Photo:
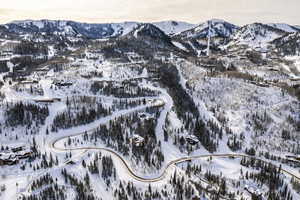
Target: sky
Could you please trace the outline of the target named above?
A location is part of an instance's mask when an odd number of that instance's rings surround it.
[[[0,0],[0,23],[2,24],[10,22],[14,20],[37,19],[73,20],[76,21],[96,23],[117,22],[129,21],[150,22],[169,20],[173,20],[184,21],[192,23],[199,23],[212,18],[226,20],[239,25],[249,24],[255,22],[272,23],[288,23],[294,25],[300,25],[300,0]]]

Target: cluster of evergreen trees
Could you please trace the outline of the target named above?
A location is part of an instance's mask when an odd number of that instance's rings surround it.
[[[150,167],[154,167],[160,169],[164,160],[164,156],[161,151],[161,142],[157,140],[155,132],[156,123],[157,117],[153,118],[145,119],[139,117],[138,113],[132,113],[132,114],[119,117],[113,120],[107,125],[102,125],[92,133],[90,134],[85,133],[83,136],[83,141],[89,141],[95,144],[99,141],[103,142],[109,147],[114,149],[119,152],[125,156],[133,156],[133,160],[138,164],[140,162]],[[138,135],[144,139],[143,144],[137,145],[131,140],[133,135]],[[153,115],[159,115],[159,108],[146,108],[147,112]],[[68,140],[68,146],[79,141],[74,139],[73,139]]]
[[[15,127],[19,125],[30,127],[34,124],[35,122],[36,126],[43,125],[45,122],[46,117],[49,115],[49,111],[47,106],[39,106],[35,104],[19,102],[20,103],[16,103],[6,104],[6,110],[5,114],[6,118],[5,124],[8,126]]]
[[[231,134],[233,135],[230,135],[230,137],[228,137],[227,145],[232,151],[236,151],[242,149],[242,143],[241,141],[243,140],[243,136],[241,134],[239,137],[235,134]]]
[[[114,82],[107,81],[105,82],[95,82],[91,85],[91,89],[90,90],[95,94],[112,95],[116,97],[123,98],[144,97],[148,97],[157,96],[158,92],[150,90],[151,89],[146,88],[142,88],[138,86],[138,81],[124,81],[119,84],[117,84]]]
[[[179,73],[176,67],[170,64],[160,63],[158,70],[160,77],[160,83],[168,89],[168,92],[171,96],[174,102],[175,109],[177,114],[182,121],[185,125],[185,129],[189,132],[194,134],[198,138],[201,143],[208,151],[212,152],[216,151],[218,144],[216,140],[219,138],[222,138],[223,130],[218,127],[218,125],[211,121],[207,122],[201,119],[199,111],[193,99],[189,93],[181,86],[180,81]]]
[[[279,200],[284,199],[291,200],[294,198],[291,194],[290,188],[288,186],[284,181],[284,179],[281,175],[281,164],[279,168],[274,165],[270,163],[267,163],[263,161],[254,159],[255,158],[247,158],[243,157],[241,161],[241,165],[248,167],[254,168],[259,171],[257,172],[252,172],[248,173],[248,171],[246,172],[245,177],[247,179],[251,179],[261,185],[267,185],[269,190],[267,194],[268,195],[268,199],[275,200]]]
[[[48,61],[48,60],[47,56],[40,57],[30,56],[24,55],[26,56],[17,57],[13,57],[10,61],[15,65],[14,70],[24,70],[28,73],[27,74],[33,70],[37,69],[40,65]],[[17,77],[18,79],[18,74],[16,73],[14,73],[12,78],[14,79],[12,80],[16,80]],[[25,72],[22,72],[23,75],[26,75]]]
[[[51,130],[55,132],[61,129],[65,129],[77,126],[91,123],[98,119],[112,114],[113,111],[117,110],[126,109],[146,104],[146,99],[140,99],[139,100],[133,99],[114,99],[111,106],[105,106],[105,104],[101,98],[85,96],[74,96],[66,99],[67,110],[59,114],[55,117],[52,125]]]
[[[256,131],[262,132],[262,133],[266,132],[267,128],[267,126],[270,122],[270,120],[271,120],[266,111],[263,113],[257,113],[257,112],[253,114],[251,115],[253,116],[251,116],[253,129]]]
[[[48,47],[43,43],[38,43],[27,41],[23,41],[17,45],[14,49],[14,53],[16,54],[25,55],[48,55]]]
[[[111,178],[115,178],[113,179],[116,180],[116,171],[112,158],[109,156],[102,156],[100,152],[99,154],[95,154],[95,156],[93,160],[88,164],[83,160],[82,162],[82,166],[88,169],[91,174],[96,174],[100,175],[101,174],[101,176],[106,183],[108,187],[110,186],[111,182]],[[101,173],[100,172],[101,170]]]
[[[72,97],[71,99],[67,98],[66,102],[67,106],[67,110],[61,113],[60,113],[54,118],[51,131],[57,131],[60,129],[65,129],[80,125],[82,125],[90,123],[100,118],[111,114],[111,112],[110,108],[106,108],[102,103],[100,100],[100,102],[93,98],[92,98],[84,96],[80,97]]]
[[[111,147],[122,153],[124,156],[129,155],[131,148],[134,159],[137,163],[141,162],[149,166],[153,166],[158,169],[161,167],[164,160],[164,156],[161,151],[161,143],[157,140],[155,132],[156,122],[156,118],[154,119],[143,120],[139,118],[137,113],[127,116],[120,117],[110,122],[108,127],[106,126],[101,126],[95,133],[95,138],[99,137],[103,141],[105,142],[108,147]],[[129,141],[133,134],[139,135],[145,139],[142,145],[136,145]],[[150,108],[150,110],[155,110],[158,108]]]
[[[56,200],[62,200],[66,199],[65,189],[63,185],[63,187],[60,187],[57,183],[57,179],[55,180],[54,181],[53,177],[48,173],[33,181],[31,185],[31,191],[34,191],[28,196],[24,196],[23,195],[22,200],[51,200],[55,199]]]
[[[75,200],[95,200],[97,199],[94,195],[91,190],[90,180],[90,176],[87,172],[86,174],[83,179],[83,180],[78,179],[75,175],[68,173],[66,169],[62,169],[61,173],[64,178],[65,182],[66,185],[70,185],[74,187],[75,187],[76,195]]]

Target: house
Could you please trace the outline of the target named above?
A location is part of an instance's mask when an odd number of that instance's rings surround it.
[[[59,98],[53,98],[49,99],[35,99],[34,102],[39,103],[50,103],[59,102],[62,100]]]
[[[245,185],[244,189],[253,196],[254,196],[258,199],[263,199],[262,196],[263,194],[261,190],[255,187],[247,185]]]
[[[74,84],[72,82],[64,81],[59,81],[57,80],[53,82],[54,85],[59,87],[66,86],[70,86]]]
[[[11,151],[15,153],[18,152],[19,152],[25,149],[25,146],[18,146],[11,148]]]
[[[9,165],[14,165],[18,163],[18,160],[16,159],[1,159],[0,157],[0,166]]]
[[[147,113],[138,113],[138,117],[142,120],[148,120],[153,118],[153,116]]]
[[[18,161],[18,156],[17,158],[14,154],[10,153],[1,153],[0,156],[0,166],[7,165],[12,165],[17,164],[19,160]]]
[[[25,146],[15,146],[17,147],[13,147],[8,150],[0,152],[0,166],[7,165],[14,165],[18,163],[20,159],[23,159],[30,158],[31,155],[32,157],[33,151],[28,148],[27,147],[27,150]]]
[[[134,145],[138,146],[142,146],[144,142],[144,138],[140,136],[135,134],[135,135],[132,136],[131,141]]]
[[[16,156],[20,159],[25,159],[30,157],[33,153],[30,149],[29,151],[23,151],[19,152]]]
[[[193,135],[188,135],[186,136],[186,140],[189,144],[193,145],[197,145],[195,144],[199,143],[199,141],[197,137]]]

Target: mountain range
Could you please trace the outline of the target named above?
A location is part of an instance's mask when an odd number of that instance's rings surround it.
[[[187,52],[198,53],[207,49],[207,39],[209,34],[212,38],[211,47],[217,50],[231,48],[237,46],[244,46],[255,49],[265,50],[275,44],[279,45],[284,41],[295,40],[295,37],[299,39],[300,26],[296,26],[287,24],[271,23],[267,24],[255,23],[242,26],[238,26],[223,20],[214,19],[198,24],[192,24],[184,22],[174,21],[167,21],[151,23],[130,22],[116,23],[104,23],[96,24],[59,20],[34,20],[14,21],[0,26],[0,35],[6,37],[15,37],[23,39],[38,41],[44,41],[48,39],[59,38],[67,38],[71,41],[76,41],[84,39],[100,39],[119,38],[125,36],[136,36],[136,33],[141,31],[143,36],[147,35],[152,39],[156,37],[168,42],[172,42],[175,47]],[[298,52],[298,46],[295,44],[290,52]]]

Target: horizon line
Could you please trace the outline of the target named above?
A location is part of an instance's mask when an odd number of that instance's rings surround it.
[[[33,21],[70,21],[79,23],[92,24],[109,24],[128,23],[150,23],[169,22],[180,22],[187,23],[193,25],[199,25],[208,21],[217,20],[223,21],[229,23],[240,26],[243,26],[256,23],[269,24],[287,24],[291,26],[299,26],[300,24],[290,24],[286,22],[270,22],[254,21],[250,23],[239,24],[237,23],[230,22],[229,20],[225,20],[220,18],[214,18],[208,19],[198,23],[194,23],[187,20],[183,20],[167,19],[148,21],[126,20],[106,21],[100,22],[102,21],[96,22],[94,21],[96,20],[90,21],[89,20],[83,21],[85,20],[68,19],[60,18],[62,19],[52,18],[46,18],[32,19],[28,18],[26,19],[21,19],[11,20],[3,23],[2,21],[0,24],[2,25],[14,23],[18,22]]]

